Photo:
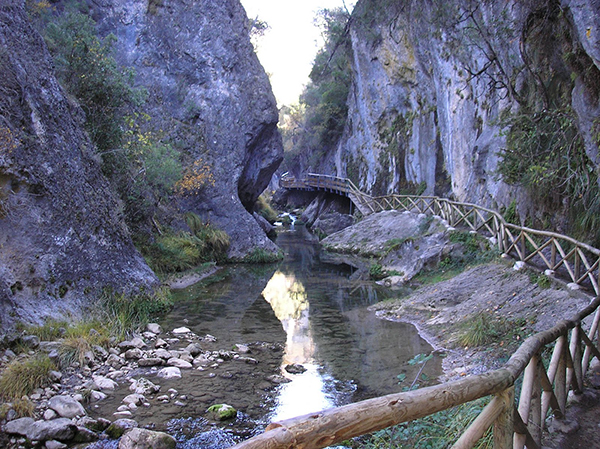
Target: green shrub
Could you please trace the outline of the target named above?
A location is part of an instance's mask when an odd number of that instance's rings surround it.
[[[350,16],[344,8],[321,9],[317,14],[316,22],[322,30],[324,44],[317,54],[310,75],[310,80],[301,95],[299,105],[282,109],[281,129],[284,142],[285,153],[282,168],[286,170],[293,170],[306,165],[316,166],[329,149],[336,144],[343,132],[347,119],[348,110],[347,101],[352,78],[351,62],[352,54],[350,38],[347,26]]]
[[[57,368],[45,353],[36,357],[32,357],[25,359],[16,359],[9,363],[0,377],[0,394],[4,399],[11,400],[30,394],[36,389],[44,386],[49,383],[49,372]]]
[[[501,159],[497,170],[504,181],[510,184],[523,186],[528,190],[542,212],[552,213],[563,208],[568,199],[568,214],[577,237],[586,239],[594,243],[600,241],[600,232],[598,226],[600,222],[600,207],[598,177],[595,165],[587,155],[583,139],[579,132],[576,115],[572,110],[569,103],[565,102],[561,107],[539,111],[524,108],[519,114],[509,116],[503,123],[508,129],[505,149],[500,153]]]
[[[272,224],[278,219],[278,214],[272,207],[269,203],[267,199],[263,194],[258,199],[255,208],[256,212]]]
[[[374,263],[370,266],[369,270],[369,274],[371,279],[376,280],[380,280],[388,276],[382,265],[378,263]]]
[[[267,251],[261,248],[255,248],[253,251],[242,259],[241,262],[245,263],[254,264],[262,264],[279,262],[283,259],[284,255],[282,251],[279,251],[275,253]]]
[[[47,25],[45,36],[48,47],[53,55],[58,77],[67,90],[78,99],[86,113],[86,126],[92,139],[103,154],[106,163],[110,165],[117,162],[112,156],[114,152],[109,151],[120,147],[124,126],[124,116],[125,108],[142,103],[145,92],[133,87],[133,72],[118,66],[113,56],[116,37],[110,34],[102,40],[97,34],[94,21],[88,16],[72,9],[63,16],[58,17]],[[110,166],[111,170],[117,168]]]
[[[380,280],[390,276],[401,276],[405,273],[399,272],[396,270],[385,270],[381,264],[377,263],[373,263],[370,267],[369,272],[370,278],[374,280]]]
[[[98,304],[98,307],[92,312],[98,315],[105,322],[109,335],[119,337],[124,337],[130,334],[134,331],[142,329],[145,325],[170,310],[173,305],[173,301],[168,287],[163,287],[158,289],[153,293],[141,293],[129,296],[114,293],[111,289],[106,289]]]

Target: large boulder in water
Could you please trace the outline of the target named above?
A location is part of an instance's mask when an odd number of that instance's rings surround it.
[[[408,281],[423,269],[437,266],[442,256],[448,249],[447,227],[445,223],[438,218],[409,212],[402,212],[391,210],[370,215],[361,221],[355,224],[329,236],[321,242],[327,251],[348,255],[357,256],[372,263],[376,260],[382,277],[387,273],[395,274],[389,283],[394,284]],[[344,262],[352,264],[359,269],[364,269],[364,265],[357,263],[352,263],[352,259],[345,258]]]
[[[153,431],[141,428],[134,428],[124,434],[119,443],[118,449],[175,449],[176,445],[176,439],[166,433]]]

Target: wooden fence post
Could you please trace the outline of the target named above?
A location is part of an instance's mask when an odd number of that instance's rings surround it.
[[[498,394],[502,399],[505,404],[505,408],[501,414],[498,417],[494,424],[493,437],[494,435],[494,449],[512,449],[513,445],[514,423],[513,416],[514,410],[515,390],[514,385],[506,390]]]
[[[574,277],[573,282],[578,283],[580,276],[581,261],[581,257],[579,251],[580,251],[578,247],[576,247],[574,253],[574,268],[573,266]]]
[[[579,323],[575,328],[573,328],[571,336],[570,349],[573,366],[573,373],[572,386],[575,393],[580,393],[583,391],[582,366],[581,336],[581,326]]]

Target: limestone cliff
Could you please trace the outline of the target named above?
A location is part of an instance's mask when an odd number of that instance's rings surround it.
[[[90,14],[96,21],[101,34],[113,33],[117,38],[116,57],[122,64],[135,70],[137,83],[147,89],[149,95],[147,112],[152,118],[155,128],[166,130],[170,139],[188,160],[189,166],[197,164],[207,167],[210,175],[202,190],[178,199],[181,211],[190,210],[227,231],[232,241],[230,256],[239,259],[258,247],[273,252],[278,249],[266,236],[250,213],[257,198],[266,187],[282,159],[282,142],[277,128],[278,112],[269,81],[255,54],[249,37],[247,15],[238,0],[149,0],[89,0]]]
[[[365,190],[374,194],[397,192],[410,185],[420,185],[427,194],[453,195],[456,199],[496,207],[506,206],[515,198],[523,211],[534,206],[528,193],[516,183],[509,185],[499,179],[498,168],[501,150],[506,147],[507,128],[502,124],[505,118],[528,109],[548,110],[563,102],[561,107],[573,109],[577,129],[584,139],[587,156],[598,167],[600,163],[595,125],[600,114],[597,83],[600,60],[599,5],[591,0],[481,2],[468,0],[440,1],[436,0],[418,1],[360,0],[354,10],[350,30],[353,49],[353,82],[348,101],[349,113],[344,134],[335,153],[329,155],[327,165],[335,167],[336,174],[349,176]]]
[[[16,320],[37,321],[42,317],[76,313],[80,305],[99,294],[103,287],[112,287],[119,291],[133,291],[152,288],[157,283],[157,279],[134,247],[123,222],[118,203],[101,172],[95,151],[83,129],[83,112],[69,100],[55,78],[52,60],[40,35],[31,27],[21,1],[6,0],[0,6],[0,129],[0,328],[4,328]]]

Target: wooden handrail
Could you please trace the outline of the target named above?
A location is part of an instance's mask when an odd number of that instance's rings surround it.
[[[392,195],[373,197],[361,191],[347,178],[309,173],[303,179],[287,178],[283,177],[279,183],[286,188],[314,188],[342,192],[349,196],[353,194],[362,207],[370,213],[391,209],[416,210],[421,213],[428,213],[440,216],[448,222],[450,226],[464,226],[478,232],[485,230],[490,237],[494,237],[501,252],[515,255],[520,261],[531,262],[537,258],[547,269],[555,271],[561,268],[573,283],[580,285],[589,284],[596,295],[600,295],[600,250],[570,237],[552,232],[538,230],[509,223],[496,211],[470,203],[459,202],[433,196]],[[536,238],[547,239],[544,243],[536,244]],[[565,250],[565,245],[572,246],[570,250]],[[594,260],[589,260],[587,256],[593,256]],[[544,251],[552,253],[547,255]]]

